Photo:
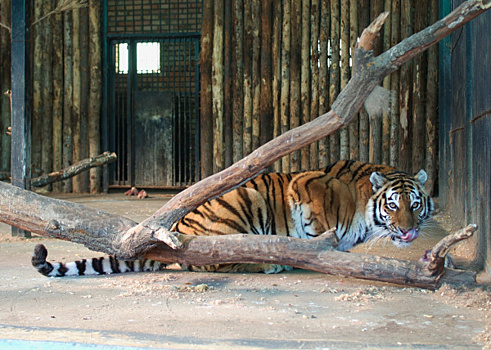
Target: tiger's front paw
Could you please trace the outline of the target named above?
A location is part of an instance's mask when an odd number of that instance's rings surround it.
[[[265,268],[263,272],[266,274],[274,274],[279,273],[283,271],[289,271],[293,270],[293,267],[286,265],[270,264],[268,268]]]

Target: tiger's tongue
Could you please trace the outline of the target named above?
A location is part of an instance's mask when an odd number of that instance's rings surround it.
[[[416,231],[417,230],[413,228],[406,232],[401,236],[401,239],[405,242],[411,242],[417,238],[418,236],[418,232]]]

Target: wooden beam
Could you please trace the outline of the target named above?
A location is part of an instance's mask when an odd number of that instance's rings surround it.
[[[20,1],[13,1],[11,7],[12,15],[11,32],[12,36],[11,41],[11,60],[12,64],[11,71],[11,124],[12,128],[11,147],[11,169],[12,185],[24,189],[30,190],[31,162],[31,130],[30,87],[31,80],[30,59],[30,15],[29,0],[24,0]],[[25,232],[14,227],[12,227],[12,236],[30,236],[30,232]]]

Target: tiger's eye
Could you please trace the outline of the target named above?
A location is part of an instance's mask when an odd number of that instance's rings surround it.
[[[387,205],[389,209],[395,211],[397,209],[397,205],[393,203],[390,203]]]
[[[414,203],[412,205],[412,209],[415,210],[419,209],[421,205],[419,202]]]

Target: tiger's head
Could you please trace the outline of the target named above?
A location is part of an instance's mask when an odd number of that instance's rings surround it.
[[[427,175],[424,170],[420,170],[414,177],[402,172],[396,172],[384,174],[377,172],[373,172],[370,176],[370,182],[372,186],[372,195],[367,203],[366,220],[368,227],[368,232],[369,238],[374,239],[389,237],[396,246],[403,247],[407,246],[418,237],[421,226],[430,218],[433,210],[433,200],[425,193],[424,186],[427,180]]]

